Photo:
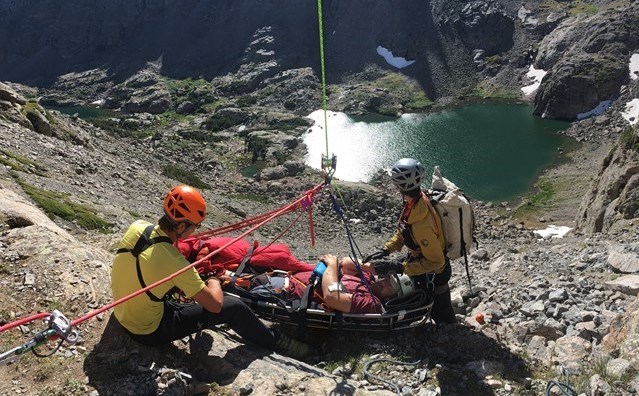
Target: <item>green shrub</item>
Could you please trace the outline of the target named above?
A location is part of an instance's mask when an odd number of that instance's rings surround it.
[[[513,100],[518,98],[518,93],[487,81],[488,80],[483,80],[476,85],[475,91],[472,95],[480,98],[487,99],[489,98],[494,99],[500,99]]]
[[[21,113],[25,116],[32,112],[37,112],[41,114],[44,114],[44,110],[36,101],[30,100],[31,101],[27,101],[22,107]]]
[[[256,97],[252,95],[246,95],[238,98],[236,101],[238,107],[248,107],[253,105],[257,103],[257,97]]]
[[[224,130],[233,126],[236,124],[235,121],[225,116],[212,116],[204,123],[204,127],[209,130],[215,132]]]
[[[141,130],[129,128],[113,125],[112,121],[105,119],[91,119],[87,121],[99,128],[113,135],[118,137],[131,138],[145,138],[152,135],[152,132],[149,130]]]
[[[380,87],[394,93],[399,99],[402,104],[408,109],[412,109],[417,110],[426,108],[432,105],[433,103],[419,85],[415,83],[407,77],[398,73],[391,73],[380,78],[374,83]],[[382,114],[395,115],[396,111],[395,109],[386,109],[387,112]]]
[[[201,189],[210,189],[210,186],[199,178],[199,177],[191,172],[178,167],[178,166],[171,164],[167,164],[162,169],[162,174],[165,176],[178,181],[185,184]]]
[[[66,194],[55,193],[31,185],[17,178],[15,179],[22,188],[50,218],[56,216],[66,220],[74,222],[83,228],[90,230],[106,231],[114,225],[97,216],[93,210],[83,205],[78,204],[71,201]]]
[[[20,164],[13,160],[13,158],[6,154],[6,153],[3,149],[2,154],[3,154],[0,158],[0,164],[7,166],[13,170],[16,171],[26,173],[26,169],[21,166]]]
[[[619,138],[619,142],[622,148],[627,149],[633,149],[639,152],[639,143],[635,129],[634,127],[629,127],[622,132]]]
[[[259,159],[265,160],[267,151],[269,146],[269,142],[266,138],[259,136],[252,136],[246,139],[246,147],[245,152],[250,153],[252,156],[251,162],[254,163]]]
[[[570,11],[571,15],[575,16],[579,14],[583,14],[592,15],[596,14],[600,11],[597,6],[592,4],[587,4],[580,0],[572,1],[570,5]]]
[[[427,108],[433,105],[435,103],[430,100],[424,92],[418,91],[413,94],[413,95],[405,105],[406,109],[411,110],[418,110]]]

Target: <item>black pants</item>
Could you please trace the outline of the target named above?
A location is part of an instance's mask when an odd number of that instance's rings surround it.
[[[160,325],[153,333],[146,335],[140,335],[129,333],[133,339],[145,345],[152,346],[163,345],[205,329],[210,329],[219,324],[226,324],[244,339],[268,349],[275,349],[275,336],[255,315],[243,301],[233,296],[225,295],[221,312],[216,314],[208,311],[197,303],[181,304],[170,302],[164,302],[164,313]]]
[[[452,305],[450,290],[448,283],[452,273],[451,264],[447,262],[443,272],[439,274],[435,274],[434,277],[429,279],[429,275],[425,274],[412,277],[416,287],[424,290],[433,295],[433,305],[431,313],[431,318],[437,323],[455,323],[456,321]]]

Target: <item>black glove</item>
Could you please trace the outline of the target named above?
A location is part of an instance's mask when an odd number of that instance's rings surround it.
[[[385,276],[390,273],[403,274],[403,267],[402,263],[392,260],[385,260],[374,264],[375,272],[378,276]]]
[[[386,248],[382,248],[382,249],[369,255],[363,259],[362,263],[366,263],[372,260],[379,260],[385,257],[389,256],[389,252]]]

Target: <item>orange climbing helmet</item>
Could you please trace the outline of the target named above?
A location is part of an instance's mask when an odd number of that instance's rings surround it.
[[[185,221],[198,225],[206,218],[206,204],[200,192],[195,188],[185,185],[179,185],[172,188],[166,196],[164,200],[164,210],[166,215],[172,220],[177,223]]]

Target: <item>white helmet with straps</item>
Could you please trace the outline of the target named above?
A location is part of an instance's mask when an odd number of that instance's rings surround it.
[[[390,175],[394,183],[402,192],[406,192],[414,190],[420,187],[423,181],[424,181],[425,173],[423,165],[417,160],[410,158],[403,158],[397,161],[396,161],[390,171]]]
[[[398,275],[400,274],[391,274],[391,284],[393,288],[397,293],[397,297],[402,297],[410,294],[415,291],[414,284],[412,280],[408,275],[404,274]]]

